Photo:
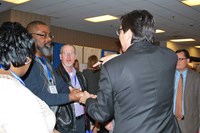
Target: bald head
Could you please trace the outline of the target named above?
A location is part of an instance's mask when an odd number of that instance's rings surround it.
[[[38,25],[43,25],[48,27],[48,25],[41,21],[33,21],[29,23],[26,28],[27,28],[28,32],[31,33],[36,31],[34,30],[36,30]]]

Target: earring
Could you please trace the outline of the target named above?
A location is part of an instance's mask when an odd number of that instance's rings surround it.
[[[26,57],[26,59],[25,64],[29,64],[32,60],[28,57]]]

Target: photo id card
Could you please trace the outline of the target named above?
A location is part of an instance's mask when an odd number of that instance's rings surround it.
[[[51,93],[53,94],[57,94],[57,90],[55,85],[50,85],[49,88]]]

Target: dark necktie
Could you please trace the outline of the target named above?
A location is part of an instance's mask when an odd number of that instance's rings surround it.
[[[176,108],[175,115],[178,120],[182,120],[183,119],[182,110],[182,101],[183,87],[183,76],[181,73],[180,76],[178,83],[178,88],[176,98]]]

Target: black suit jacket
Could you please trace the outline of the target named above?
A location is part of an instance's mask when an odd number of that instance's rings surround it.
[[[100,76],[100,70],[86,69],[82,71],[84,72],[83,73],[87,81],[88,85],[87,91],[91,94],[95,94],[96,96],[98,88],[98,84]]]
[[[115,121],[114,132],[117,133],[175,133],[179,132],[176,120],[173,114],[172,106],[173,102],[173,88],[175,69],[177,58],[176,54],[172,51],[167,48],[156,46],[151,44],[147,42],[139,42],[141,43],[136,43],[129,47],[127,51],[121,55],[111,60],[104,64],[101,71],[101,75],[99,84],[100,88],[97,94],[97,99],[88,99],[86,102],[87,111],[90,116],[94,119],[100,122],[104,122],[110,119],[114,114]]]

